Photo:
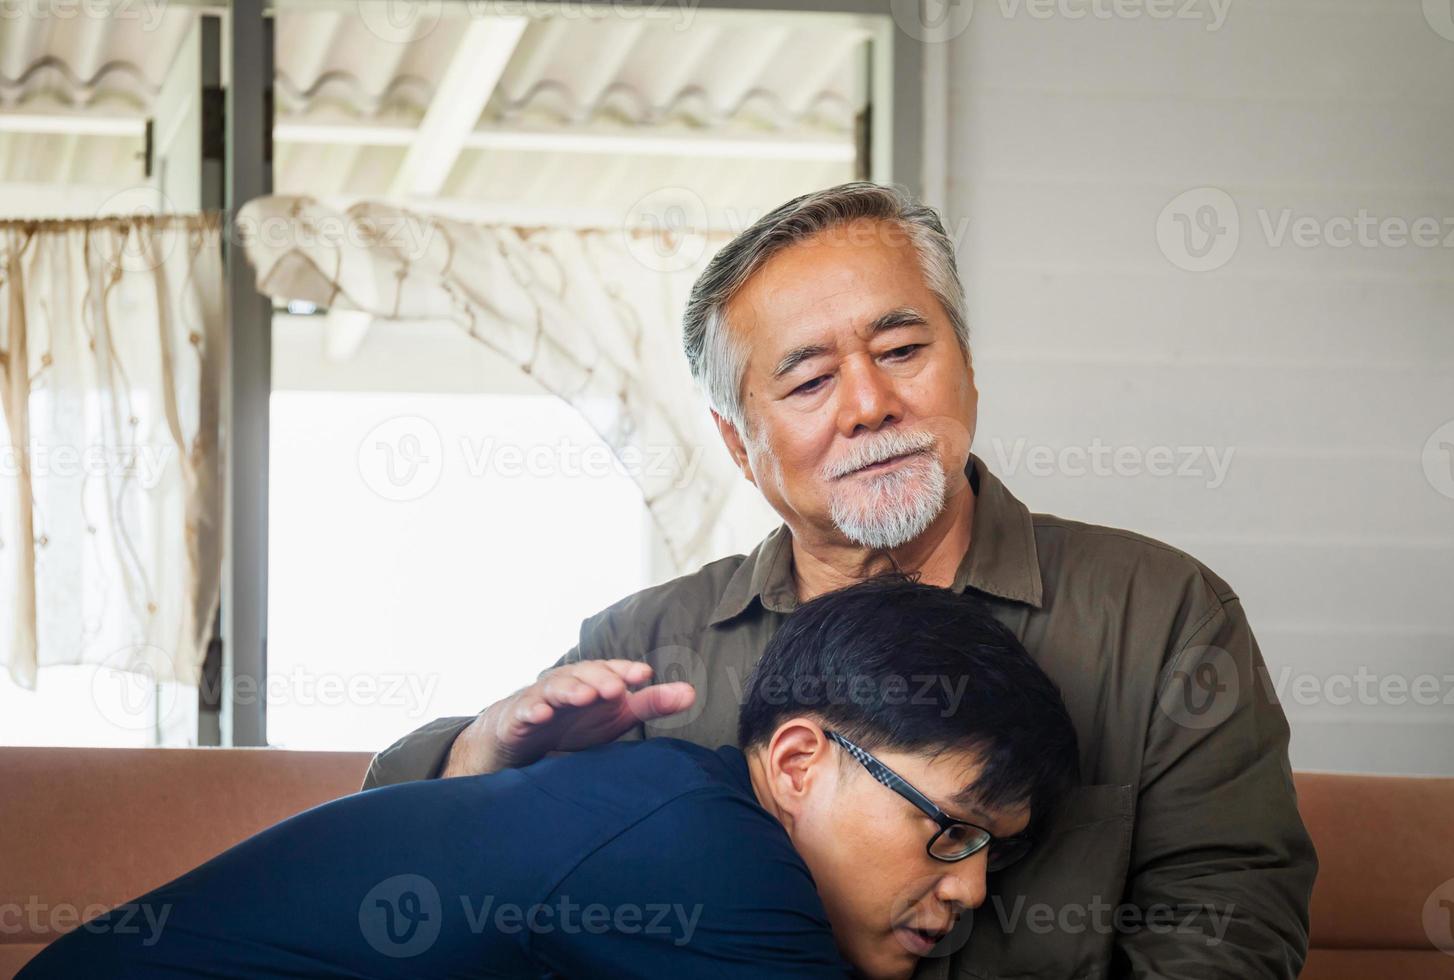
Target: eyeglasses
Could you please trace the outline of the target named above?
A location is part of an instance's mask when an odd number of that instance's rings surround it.
[[[825,731],[825,735],[861,763],[876,780],[897,793],[938,824],[939,829],[927,844],[927,851],[931,857],[944,862],[958,862],[989,846],[987,865],[989,871],[998,871],[1014,863],[1026,855],[1033,845],[1033,838],[1026,833],[1001,838],[982,827],[952,818],[895,772],[868,752],[834,731]]]

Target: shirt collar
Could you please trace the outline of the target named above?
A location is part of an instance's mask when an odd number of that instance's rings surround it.
[[[1044,596],[1031,513],[973,453],[964,470],[976,497],[971,545],[961,561],[951,588],[960,593],[967,587],[1001,598],[1040,607]],[[791,565],[791,533],[785,522],[763,539],[729,579],[709,622],[714,625],[739,615],[757,598],[769,610],[787,613],[798,605]]]
[[[971,587],[986,594],[1040,608],[1043,600],[1043,589],[1032,515],[1027,507],[1012,494],[978,457],[971,454],[966,473],[976,494],[975,512],[970,545],[956,573],[952,587],[956,592]]]

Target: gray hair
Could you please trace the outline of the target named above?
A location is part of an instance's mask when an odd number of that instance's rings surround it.
[[[900,188],[856,180],[796,197],[762,217],[716,253],[693,285],[683,317],[683,345],[693,375],[714,410],[742,430],[746,419],[740,388],[747,361],[747,350],[727,329],[726,304],[774,254],[821,233],[861,219],[876,219],[900,228],[917,253],[925,283],[943,307],[963,351],[968,352],[969,339],[962,284],[958,278],[954,247],[937,213]]]

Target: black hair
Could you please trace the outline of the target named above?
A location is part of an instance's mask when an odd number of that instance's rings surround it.
[[[1043,825],[1056,802],[1079,779],[1077,736],[1057,686],[1030,657],[1012,631],[998,621],[976,595],[917,583],[916,577],[893,572],[814,598],[794,610],[774,635],[746,683],[737,737],[743,751],[766,744],[783,720],[806,714],[871,752],[877,749],[937,755],[952,749],[976,754],[982,771],[970,791],[983,808],[1031,805],[1031,832]]]

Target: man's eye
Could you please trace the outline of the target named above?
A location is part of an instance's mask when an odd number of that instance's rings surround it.
[[[820,382],[825,381],[827,376],[820,376],[796,387],[791,393],[796,394],[808,393],[814,390],[818,387]]]
[[[924,345],[919,344],[901,346],[887,352],[886,357],[897,360],[903,359],[910,356]]]

